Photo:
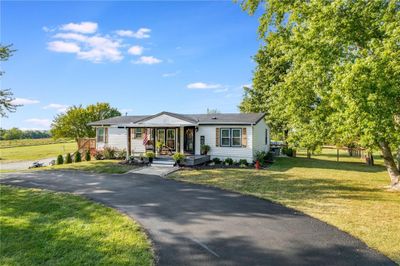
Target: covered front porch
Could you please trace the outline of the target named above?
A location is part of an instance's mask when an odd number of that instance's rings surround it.
[[[168,157],[173,155],[174,153],[179,152],[188,156],[195,154],[195,135],[196,130],[195,126],[181,126],[177,127],[157,126],[148,126],[146,127],[127,127],[128,134],[127,143],[127,147],[128,155],[139,156],[148,151],[151,151],[155,153],[157,157]]]

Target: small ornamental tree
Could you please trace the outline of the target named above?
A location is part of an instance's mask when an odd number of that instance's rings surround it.
[[[78,150],[75,154],[74,159],[74,161],[75,163],[80,162],[82,161],[81,154]]]
[[[86,161],[90,161],[91,159],[91,155],[89,150],[87,150],[85,154],[85,159]]]
[[[72,158],[70,153],[67,153],[65,161],[65,164],[68,164],[72,163]]]
[[[58,155],[57,157],[56,164],[58,165],[62,165],[64,163],[64,159],[62,155]]]

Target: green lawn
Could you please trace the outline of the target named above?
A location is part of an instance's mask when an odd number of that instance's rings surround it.
[[[85,161],[78,163],[66,164],[40,168],[34,170],[72,170],[89,171],[97,173],[105,173],[114,174],[112,173],[120,174],[128,172],[128,171],[136,168],[139,166],[129,165],[125,165],[119,164],[117,160],[95,160],[87,162]]]
[[[370,246],[388,256],[400,264],[400,192],[388,192],[385,188],[390,182],[388,175],[380,159],[375,160],[379,166],[371,167],[367,166],[361,162],[360,158],[350,158],[342,152],[340,162],[336,162],[336,151],[325,151],[324,154],[308,159],[302,154],[297,158],[280,158],[267,170],[238,169],[190,170],[176,172],[171,178],[218,187],[275,201],[303,212],[335,226],[366,242]]]
[[[9,148],[4,148],[0,149],[0,154],[1,162],[8,162],[28,160],[37,160],[47,158],[55,157],[59,154],[65,154],[68,152],[75,152],[77,149],[77,144],[74,142],[70,142],[68,143],[62,143],[42,145],[25,146]]]
[[[153,254],[150,243],[139,225],[126,216],[112,209],[99,204],[88,201],[78,196],[62,193],[56,193],[35,189],[25,189],[6,186],[0,186],[1,197],[0,202],[0,265],[154,265]]]
[[[43,145],[61,143],[75,142],[71,139],[59,139],[45,138],[43,139],[25,139],[5,140],[0,140],[0,148],[6,148],[19,147],[26,146]]]

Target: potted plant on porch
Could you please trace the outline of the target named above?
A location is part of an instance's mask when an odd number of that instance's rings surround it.
[[[157,155],[160,155],[163,147],[164,146],[164,142],[160,141],[157,141],[156,144],[156,151]]]
[[[154,152],[149,151],[145,153],[145,157],[148,158],[149,162],[152,163],[155,156]]]
[[[202,146],[201,144],[201,154],[203,155],[207,155],[210,150],[210,146],[208,145],[203,144]]]
[[[181,162],[185,159],[185,155],[182,153],[178,152],[174,154],[172,155],[174,156],[172,156],[175,162],[175,166],[176,165],[180,166]]]

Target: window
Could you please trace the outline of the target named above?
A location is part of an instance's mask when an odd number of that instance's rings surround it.
[[[205,136],[200,136],[200,145],[205,145]]]
[[[240,128],[222,128],[220,132],[221,136],[221,147],[241,147],[242,145],[242,129]]]
[[[167,146],[173,150],[175,150],[175,129],[167,129]]]
[[[135,138],[141,138],[142,136],[142,128],[135,128],[134,134]]]
[[[221,129],[221,146],[224,147],[229,147],[230,145],[230,129]]]
[[[103,128],[97,128],[97,140],[95,141],[99,142],[97,143],[104,142],[105,136],[104,131],[105,133],[105,129]]]
[[[241,142],[242,137],[242,133],[241,129],[232,129],[232,142],[231,142],[233,147],[241,147],[242,143]]]
[[[268,137],[269,137],[268,133],[268,129],[266,129],[265,132],[265,144],[268,145]]]

